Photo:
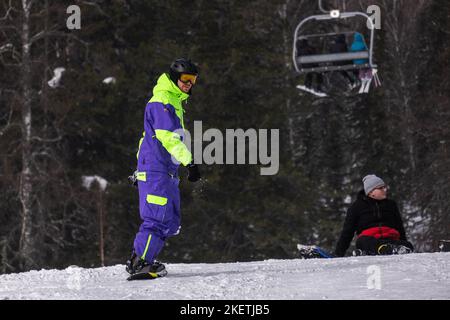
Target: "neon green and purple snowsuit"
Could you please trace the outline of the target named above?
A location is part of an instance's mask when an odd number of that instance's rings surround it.
[[[180,199],[178,171],[179,164],[188,165],[192,160],[192,155],[183,142],[183,131],[184,127],[182,102],[190,96],[180,90],[176,84],[172,82],[167,74],[161,74],[153,91],[153,96],[146,106],[144,117],[144,133],[139,142],[137,173],[139,196],[140,217],[143,221],[135,238],[134,245],[135,253],[145,261],[152,263],[161,250],[167,237],[178,234],[180,227]]]

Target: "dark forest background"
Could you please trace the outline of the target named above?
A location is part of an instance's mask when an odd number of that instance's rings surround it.
[[[295,88],[304,80],[294,74],[291,59],[293,33],[297,24],[309,15],[320,13],[315,0],[283,0],[101,1],[0,0],[0,273],[15,272],[37,268],[63,268],[74,264],[85,267],[124,263],[129,256],[136,231],[140,225],[137,191],[126,179],[135,169],[138,142],[143,130],[143,111],[157,78],[176,57],[189,57],[201,67],[200,79],[186,108],[185,125],[191,131],[195,120],[203,121],[203,129],[250,128],[280,129],[280,170],[276,176],[261,176],[259,165],[200,165],[204,183],[191,184],[185,179],[186,171],[181,169],[182,233],[168,241],[160,257],[164,262],[224,262],[296,257],[296,244],[316,244],[332,250],[337,240],[347,209],[362,186],[361,180],[364,175],[375,172],[389,184],[389,196],[397,201],[403,215],[408,235],[419,251],[434,251],[438,240],[450,237],[450,102],[450,2],[442,0],[350,0],[346,2],[347,10],[365,11],[373,3],[381,8],[381,29],[376,32],[375,56],[383,86],[366,95],[346,96],[318,99]],[[71,3],[81,7],[81,30],[70,30],[66,28],[67,8]],[[352,19],[331,26],[336,31],[367,31],[364,20]],[[83,187],[82,176],[101,176],[109,182],[104,192],[99,186]],[[60,85],[54,88],[48,85],[58,67],[65,68]],[[328,32],[329,25],[312,24],[308,27],[311,33]],[[103,84],[106,77],[115,77],[116,83]],[[342,1],[324,1],[329,7]]]

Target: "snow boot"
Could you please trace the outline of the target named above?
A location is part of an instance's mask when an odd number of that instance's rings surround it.
[[[355,89],[356,88],[361,85],[361,81],[358,79],[354,80],[353,81],[348,83],[348,89],[351,91]]]
[[[352,256],[360,256],[367,255],[363,250],[359,249],[356,249],[352,251]]]
[[[438,246],[439,251],[442,252],[450,252],[450,240],[440,240]]]
[[[391,255],[393,254],[394,248],[392,244],[386,243],[388,244],[383,244],[378,247],[377,249],[377,253],[380,255]]]
[[[407,254],[412,253],[412,251],[411,249],[407,247],[402,245],[397,245],[399,246],[394,246],[394,251],[393,249],[394,254]]]
[[[387,243],[388,244],[383,244],[378,247],[377,251],[379,255],[386,255],[401,254],[405,254],[412,253],[412,250],[409,248],[405,246],[401,245],[395,245]]]
[[[146,262],[139,258],[133,250],[131,257],[126,262],[126,270],[129,274],[133,274],[142,269],[144,266]]]

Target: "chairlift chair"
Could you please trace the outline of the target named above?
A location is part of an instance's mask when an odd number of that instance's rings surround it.
[[[347,71],[363,69],[372,69],[378,86],[379,80],[376,74],[378,66],[374,64],[373,59],[375,28],[374,22],[366,13],[360,12],[342,12],[338,10],[327,11],[323,9],[321,0],[318,0],[320,10],[325,14],[312,15],[302,20],[295,29],[294,36],[292,57],[295,70],[298,74],[317,73],[326,73],[338,71]],[[325,21],[338,22],[343,19],[349,19],[363,17],[370,29],[370,40],[368,46],[366,42],[367,50],[355,52],[329,53],[325,53],[304,55],[300,55],[297,50],[300,41],[305,40],[309,41],[319,38],[331,38],[343,34],[348,35],[357,33],[357,31],[335,32],[316,34],[306,34],[303,27],[309,22],[320,22]],[[353,60],[367,60],[367,63],[361,64],[355,64]],[[344,61],[348,63],[341,63]]]

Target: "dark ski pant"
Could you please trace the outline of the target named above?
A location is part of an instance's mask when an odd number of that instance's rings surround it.
[[[134,243],[135,254],[151,264],[161,251],[167,238],[178,234],[180,229],[180,202],[179,181],[178,177],[173,177],[166,173],[147,173],[146,177],[146,181],[139,181],[138,185],[139,191],[139,196],[140,216],[143,221],[135,238]]]
[[[341,71],[340,72],[344,78],[346,78],[349,82],[349,83],[353,85],[355,82],[355,81],[350,75],[347,71],[343,70]]]
[[[360,236],[356,241],[356,248],[361,250],[369,254],[377,254],[377,250],[380,245],[390,243],[388,244],[398,245],[402,245],[411,249],[411,250],[415,250],[412,244],[408,241],[402,240],[396,240],[384,238],[378,238],[367,236]]]
[[[321,91],[322,89],[323,81],[323,77],[321,73],[314,72],[310,72],[306,74],[304,84],[308,89],[313,89],[313,79],[315,76],[316,80],[316,86],[317,90]],[[320,66],[317,64],[304,64],[300,66],[303,68],[315,68]]]
[[[306,73],[304,85],[309,89],[312,89],[313,85],[313,78],[315,75],[316,79],[316,87],[318,90],[322,90],[323,78],[322,74],[314,72],[311,72],[307,74]]]

